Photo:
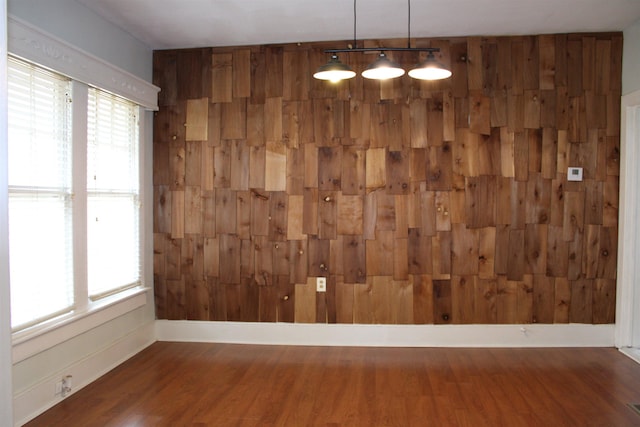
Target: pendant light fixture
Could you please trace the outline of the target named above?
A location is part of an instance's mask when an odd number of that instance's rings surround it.
[[[362,76],[369,79],[384,80],[399,77],[404,75],[405,71],[401,68],[399,64],[388,59],[384,52],[380,52],[379,57],[362,72]]]
[[[328,80],[334,83],[341,81],[341,80],[353,78],[356,74],[349,66],[341,62],[336,54],[334,53],[329,61],[324,65],[320,66],[314,75],[314,78],[322,80]]]
[[[324,65],[320,66],[314,74],[314,78],[334,82],[338,82],[342,80],[353,78],[356,74],[350,67],[339,60],[337,54],[347,52],[379,52],[379,57],[365,68],[361,75],[366,79],[385,80],[399,77],[405,74],[405,70],[397,63],[391,60],[386,56],[385,52],[390,51],[419,52],[427,52],[427,58],[413,67],[408,73],[410,77],[422,80],[437,80],[450,77],[452,73],[441,63],[435,57],[434,52],[439,52],[440,48],[410,48],[411,1],[408,0],[408,25],[407,48],[386,48],[382,47],[372,48],[358,48],[356,34],[356,0],[354,0],[354,38],[353,47],[344,49],[327,49],[324,53],[332,53],[331,59]]]

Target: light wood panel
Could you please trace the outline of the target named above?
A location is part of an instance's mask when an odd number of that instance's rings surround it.
[[[158,51],[154,53],[154,83],[163,88],[154,123],[154,265],[157,311],[160,318],[320,322],[395,323],[477,323],[556,322],[613,323],[616,277],[622,34],[616,33],[416,40],[416,44],[440,47],[439,59],[452,68],[453,78],[427,84],[404,78],[382,83],[358,78],[333,85],[313,79],[310,71],[326,61],[325,44],[254,46]],[[310,283],[317,276],[329,277],[327,294],[315,294]],[[584,182],[567,182],[568,166],[584,167]],[[369,56],[353,53],[344,60],[363,68]],[[404,52],[393,57],[407,67],[419,59]],[[398,45],[398,39],[365,42]]]

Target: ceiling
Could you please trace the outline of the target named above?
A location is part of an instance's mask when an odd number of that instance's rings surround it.
[[[224,46],[339,40],[352,40],[354,35],[354,2],[345,0],[76,0],[123,29],[153,49]],[[448,37],[478,35],[506,35],[581,32],[621,31],[640,19],[640,0],[412,0],[411,5],[411,37]],[[408,0],[360,0],[356,6],[357,20],[357,39],[392,38],[406,38],[408,33]]]

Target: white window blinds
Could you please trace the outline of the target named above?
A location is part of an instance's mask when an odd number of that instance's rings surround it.
[[[72,219],[72,190],[71,185],[72,163],[70,83],[66,78],[10,57],[8,71],[8,145],[10,273],[12,317],[12,328],[17,329],[26,327],[72,310],[74,290],[73,274]]]
[[[131,102],[97,89],[89,88],[88,108],[87,183],[87,211],[88,282],[89,296],[93,299],[99,298],[140,283],[140,250],[139,151],[137,106]]]

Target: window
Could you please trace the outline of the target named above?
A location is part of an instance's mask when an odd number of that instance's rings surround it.
[[[39,69],[29,64],[10,59],[8,73],[8,159],[10,260],[12,327],[23,327],[73,309],[72,207],[71,176],[72,164],[70,82],[62,76]]]
[[[138,129],[137,108],[133,103],[94,88],[89,88],[88,115],[87,197],[88,217],[88,276],[89,296],[94,299],[137,284],[140,280],[139,183]]]
[[[9,236],[12,327],[15,332],[68,313],[85,310],[95,301],[141,283],[140,229],[140,195],[138,106],[124,99],[10,57],[8,106],[9,116]]]

